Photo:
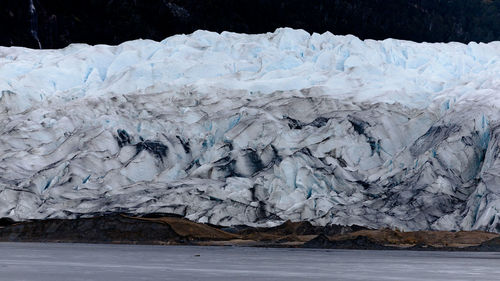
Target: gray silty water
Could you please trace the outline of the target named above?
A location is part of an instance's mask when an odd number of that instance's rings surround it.
[[[235,280],[391,280],[500,280],[500,253],[430,252],[393,251],[324,250],[278,249],[229,247],[159,246],[113,245],[65,244],[22,243],[0,243],[0,280],[46,280],[55,281],[80,280]]]

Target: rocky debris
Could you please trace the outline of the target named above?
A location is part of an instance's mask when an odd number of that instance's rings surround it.
[[[166,224],[172,228],[174,232],[185,239],[189,241],[218,241],[236,239],[241,238],[237,235],[229,233],[207,224],[196,223],[183,218],[169,217],[164,217],[160,218],[156,218],[152,219],[144,218],[137,218],[141,221],[152,222],[158,222]]]
[[[330,240],[327,236],[323,235],[318,235],[317,237],[307,242],[302,246],[305,248],[315,248],[338,249],[351,249],[374,250],[384,250],[393,249],[396,247],[386,246],[366,236],[358,236],[342,240]]]
[[[274,227],[264,228],[266,227],[240,227],[240,229],[235,232],[241,235],[264,234],[280,236],[293,235],[325,235],[329,236],[349,233],[362,230],[368,230],[369,228],[356,225],[349,226],[335,225],[332,224],[324,226],[313,226],[309,221],[293,222],[289,220],[282,224]]]
[[[477,246],[472,246],[467,249],[467,250],[476,251],[483,251],[500,252],[500,237],[495,237],[497,238],[494,238],[484,242]]]
[[[91,218],[69,219],[59,219],[37,220],[27,222],[17,223],[0,229],[0,241],[19,242],[69,242],[92,243],[145,243],[149,244],[154,243],[187,243],[182,236],[178,235],[169,225],[153,221],[143,221],[120,215],[111,215]]]
[[[0,227],[8,226],[13,224],[16,222],[13,219],[9,218],[0,218]]]
[[[328,248],[332,245],[332,241],[325,235],[323,234],[321,234],[310,240],[308,242],[304,243],[303,247],[306,248]]]
[[[0,241],[17,242],[68,242],[91,243],[163,244],[190,245],[269,247],[293,247],[331,249],[396,250],[400,249],[422,251],[420,250],[461,251],[500,251],[500,234],[476,231],[468,232],[423,231],[415,232],[403,232],[386,229],[368,229],[356,226],[343,226],[331,225],[323,227],[312,225],[309,221],[295,222],[288,221],[278,226],[266,228],[262,227],[241,226],[229,228],[207,224],[193,222],[172,214],[153,213],[138,217],[122,214],[106,214],[90,218],[37,220],[22,222],[16,222],[9,220],[0,220],[3,224],[0,228]],[[363,229],[356,231],[352,231],[359,228]]]

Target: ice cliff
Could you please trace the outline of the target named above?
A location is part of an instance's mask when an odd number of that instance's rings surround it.
[[[198,31],[189,35],[177,35],[160,42],[137,40],[114,46],[71,45],[62,50],[35,50],[13,47],[0,49],[0,215],[19,219],[71,217],[107,212],[149,213],[154,212],[177,213],[195,221],[226,225],[241,224],[271,224],[286,220],[308,220],[318,224],[336,223],[405,229],[471,230],[476,229],[500,232],[500,42],[485,44],[420,44],[389,39],[384,41],[360,40],[353,36],[336,36],[329,33],[311,35],[301,30],[279,29],[272,33],[252,35]]]

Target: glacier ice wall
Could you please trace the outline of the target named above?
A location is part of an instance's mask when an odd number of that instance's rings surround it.
[[[161,42],[138,40],[115,46],[71,45],[63,50],[34,50],[22,48],[0,48],[0,215],[19,219],[73,217],[113,211],[137,213],[164,212],[177,213],[196,221],[225,225],[242,224],[271,224],[286,220],[308,220],[318,224],[335,223],[406,229],[470,230],[477,229],[500,232],[500,129],[499,125],[500,43],[478,44],[420,44],[389,39],[384,41],[360,40],[353,36],[336,36],[329,33],[311,35],[301,30],[279,29],[273,33],[254,35],[198,31],[192,34],[173,36]]]

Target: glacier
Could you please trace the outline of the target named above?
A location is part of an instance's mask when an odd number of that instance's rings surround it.
[[[418,43],[389,39],[381,41],[361,40],[353,36],[337,36],[330,33],[310,34],[302,30],[282,28],[270,33],[253,35],[202,31],[170,37],[162,41],[134,40],[117,46],[74,44],[59,50],[35,50],[17,47],[0,47],[0,216],[18,219],[72,218],[110,212],[143,213],[175,213],[195,221],[223,225],[274,225],[287,220],[306,220],[319,225],[336,224],[394,228],[404,230],[480,230],[500,232],[500,43]]]

